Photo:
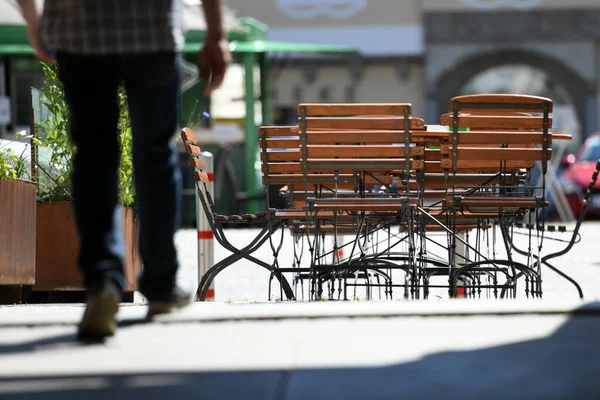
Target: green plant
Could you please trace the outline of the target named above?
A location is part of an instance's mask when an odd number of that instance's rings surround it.
[[[195,99],[194,106],[189,115],[185,126],[191,129],[200,128],[206,128],[210,126],[210,113],[206,110],[207,106],[206,101],[201,101],[201,99]]]
[[[18,179],[17,170],[15,167],[15,162],[19,159],[10,148],[0,148],[0,180],[13,179]]]
[[[124,207],[135,208],[135,193],[134,178],[133,155],[133,144],[127,99],[124,87],[121,86],[118,93],[119,107],[118,134],[121,152],[120,163],[118,172],[119,180],[119,198],[120,202]]]
[[[0,180],[13,179],[29,180],[31,179],[29,167],[29,162],[27,159],[27,149],[25,149],[19,154],[15,153],[13,149],[9,147],[9,142],[2,144],[0,142]],[[17,133],[17,139],[25,138],[22,133]]]
[[[38,136],[34,143],[38,146],[38,158],[36,165],[40,172],[37,179],[38,187],[38,197],[45,202],[71,201],[71,178],[73,170],[73,157],[77,148],[70,140],[68,120],[68,108],[65,101],[64,90],[62,83],[58,77],[58,64],[48,64],[42,63],[43,71],[45,75],[45,83],[41,91],[43,97],[41,101],[42,105],[47,111],[47,118],[38,124]],[[124,89],[121,85],[118,94],[119,113],[118,126],[118,135],[121,151],[120,163],[118,172],[119,182],[119,202],[125,207],[135,208],[135,189],[134,191],[131,127],[126,94]]]
[[[41,89],[42,99],[42,106],[47,109],[47,118],[38,125],[37,139],[36,144],[38,149],[38,153],[36,166],[40,171],[37,177],[38,193],[40,200],[47,202],[71,201],[71,179],[73,168],[72,158],[75,152],[75,147],[69,138],[68,111],[64,98],[64,91],[62,83],[58,77],[58,68],[56,64],[42,64],[45,80],[44,85]]]

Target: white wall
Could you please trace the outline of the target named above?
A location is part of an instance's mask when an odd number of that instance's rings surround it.
[[[408,74],[403,81],[399,76],[393,64],[387,63],[372,63],[364,69],[361,79],[355,83],[355,102],[409,102],[413,104],[413,115],[423,117],[425,116],[424,69],[421,64],[411,64]],[[327,85],[331,88],[329,102],[347,102],[346,91],[353,81],[349,69],[343,66],[318,66],[315,82],[311,83],[305,81],[302,68],[297,66],[290,66],[272,75],[271,80],[271,87],[276,93],[276,97],[272,101],[274,107],[296,107],[299,102],[322,102],[319,95],[320,89]],[[302,96],[300,101],[294,99],[294,89],[297,85],[302,85]]]

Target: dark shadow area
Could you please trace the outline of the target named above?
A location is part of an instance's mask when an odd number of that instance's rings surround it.
[[[34,291],[32,286],[23,285],[20,289],[20,293],[19,298],[8,304],[20,303],[25,304],[46,304],[50,303],[71,304],[85,304],[87,299],[87,291],[83,290],[71,290],[49,291]],[[126,291],[122,293],[122,303],[134,303],[134,291]]]
[[[263,371],[193,372],[170,372],[150,374],[129,373],[105,375],[62,376],[0,378],[0,398],[5,399],[148,399],[173,398],[225,399],[487,399],[597,399],[600,392],[600,315],[583,313],[571,316],[554,334],[544,338],[477,350],[434,353],[413,362],[373,368],[315,368],[290,371],[275,370]],[[33,351],[40,346],[57,344],[68,337],[37,342],[29,349]],[[368,351],[368,346],[357,345],[352,351]],[[23,345],[11,353],[30,350]],[[505,326],[506,330],[518,330],[520,326]],[[404,335],[400,340],[409,340],[410,336]],[[440,333],[439,340],[443,340],[444,334]]]
[[[70,349],[82,346],[102,345],[111,339],[103,340],[94,340],[90,339],[84,340],[79,340],[76,333],[77,327],[72,324],[62,324],[73,328],[73,333],[59,335],[48,337],[33,341],[21,343],[14,345],[0,345],[0,357],[4,355],[32,352],[37,352],[61,349]],[[118,321],[118,329],[121,330],[133,326],[150,323],[153,321],[144,318],[138,319],[129,319]],[[46,324],[35,324],[36,327],[47,326],[60,326],[60,324]],[[5,325],[0,325],[0,332],[2,327],[16,327],[13,325]],[[0,390],[0,398],[2,398],[2,393]],[[18,324],[22,327],[24,325]]]
[[[21,343],[14,345],[0,345],[0,357],[8,355],[29,352],[36,352],[61,349],[71,349],[80,346],[86,345],[86,343],[78,342],[76,334],[74,329],[72,334],[67,334],[49,337],[33,341]],[[95,344],[102,344],[100,341]]]

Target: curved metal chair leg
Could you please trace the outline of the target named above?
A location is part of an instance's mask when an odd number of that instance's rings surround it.
[[[197,289],[196,296],[196,301],[205,301],[210,286],[218,274],[231,265],[233,265],[233,262],[229,263],[230,258],[236,258],[240,259],[241,257],[233,255],[212,266],[203,277],[200,282]],[[272,272],[279,282],[288,300],[296,300],[292,289],[287,280],[280,271],[271,271],[270,267],[258,263],[257,265],[261,266]],[[227,264],[223,262],[227,260]]]
[[[584,298],[583,292],[580,286],[575,280],[558,269],[550,264],[546,261],[542,262],[555,272],[573,284],[576,288],[578,292],[580,299]]]

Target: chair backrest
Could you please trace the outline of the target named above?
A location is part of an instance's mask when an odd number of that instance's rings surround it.
[[[550,113],[554,110],[552,100],[543,97],[517,94],[475,94],[473,95],[466,95],[453,97],[450,101],[450,108],[451,112],[467,112],[483,110],[489,110],[495,115],[518,113]]]
[[[184,127],[181,132],[181,137],[188,155],[190,164],[194,171],[194,178],[197,183],[202,182],[209,182],[209,177],[207,173],[203,171],[206,167],[204,162],[202,156],[201,148],[197,145],[197,141],[196,137],[194,133],[191,129]]]
[[[551,154],[550,146],[552,138],[550,131],[551,123],[552,100],[535,96],[494,94],[492,95],[472,95],[455,97],[450,102],[451,113],[442,115],[440,124],[448,126],[451,130],[449,140],[441,144],[441,168],[446,171],[450,170],[454,173],[493,172],[503,170],[532,169],[536,160],[541,161],[544,173]]]
[[[442,115],[440,120],[441,124],[448,127],[448,135],[440,144],[440,166],[449,183],[446,204],[452,206],[457,205],[472,210],[486,210],[495,209],[498,214],[517,211],[521,208],[536,208],[545,204],[530,191],[524,189],[522,183],[526,172],[534,167],[536,161],[542,162],[542,172],[546,173],[547,163],[551,156],[551,142],[553,137],[550,131],[552,120],[550,114],[553,108],[551,100],[542,97],[518,95],[495,95],[475,95],[454,97],[450,102],[451,113]],[[452,179],[447,179],[449,172]]]
[[[309,130],[367,130],[371,131],[378,130],[423,130],[425,125],[422,119],[412,117],[412,105],[408,103],[303,103],[298,106],[299,128]]]
[[[344,196],[358,196],[361,191],[378,185],[391,186],[395,177],[403,174],[405,170],[417,170],[423,166],[424,149],[411,139],[412,132],[425,131],[424,120],[410,116],[412,109],[410,104],[300,104],[299,109],[299,127],[260,127],[263,179],[264,185],[276,184],[285,185],[301,202],[308,195],[318,193],[322,198],[345,189]]]
[[[214,202],[206,186],[207,183],[210,182],[210,176],[203,170],[206,168],[201,149],[198,145],[196,137],[194,133],[191,129],[184,127],[181,131],[180,135],[189,158],[189,162],[194,171],[193,175],[196,185],[196,189],[200,197],[201,203],[207,216],[211,215],[214,216],[216,212]]]
[[[382,166],[382,157],[392,158],[396,157],[396,163],[387,168],[399,168],[399,160],[403,161],[404,148],[388,146],[383,138],[375,138],[375,144],[362,148],[344,137],[345,133],[334,133],[341,136],[335,139],[347,144],[322,144],[320,143],[333,143],[324,137],[316,137],[317,144],[308,146],[306,152],[311,166],[307,168],[298,131],[292,127],[274,127],[262,126],[259,130],[261,144],[261,166],[263,174],[263,183],[267,188],[271,185],[285,185],[289,193],[293,195],[290,199],[296,208],[303,202],[307,194],[321,193],[325,196],[329,193],[333,194],[335,190],[357,191],[360,186],[367,187],[372,187],[378,184],[391,185],[393,178],[390,172],[381,173],[379,169],[371,176],[365,176],[358,173],[361,167],[366,167],[356,163],[365,160],[364,156],[374,156],[379,157],[375,162],[378,166]],[[320,135],[330,137],[330,131],[319,131]],[[345,151],[344,157],[349,159],[339,159],[340,151]],[[392,132],[386,132],[389,141],[393,136]],[[320,162],[326,163],[330,161],[329,165],[316,165]]]
[[[335,104],[319,104],[307,103],[298,106],[301,145],[306,153],[305,173],[327,169],[343,173],[357,174],[361,171],[370,174],[389,174],[406,172],[423,166],[422,158],[424,154],[421,147],[417,147],[411,137],[413,132],[424,130],[424,120],[411,117],[412,107],[410,103]]]

